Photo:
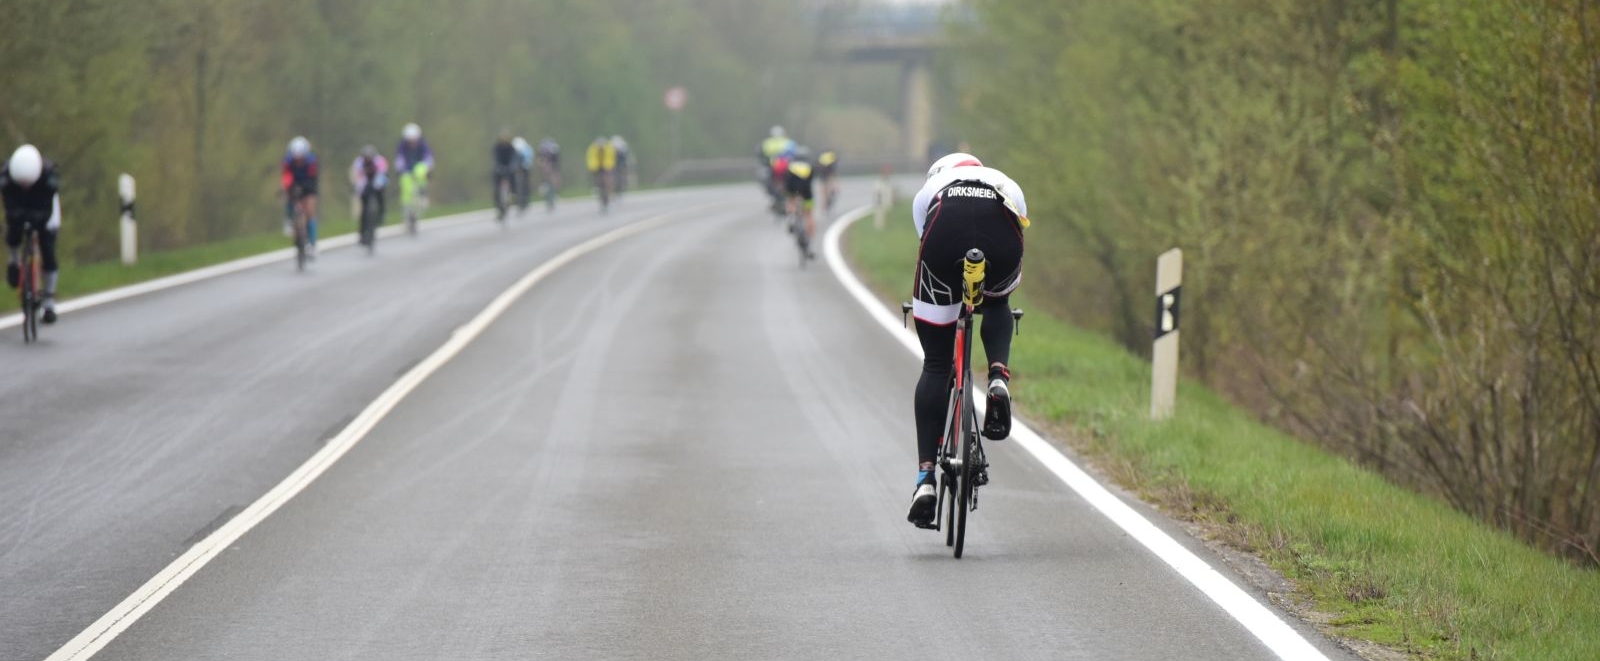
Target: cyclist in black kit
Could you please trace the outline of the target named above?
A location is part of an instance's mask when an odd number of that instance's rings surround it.
[[[977,309],[985,313],[979,335],[989,362],[986,414],[982,434],[995,441],[1008,437],[1011,426],[1009,351],[1015,322],[1010,313],[1009,296],[1021,284],[1024,228],[1028,226],[1026,202],[1019,186],[1002,172],[985,166],[970,154],[954,153],[942,158],[931,167],[925,184],[913,200],[912,217],[921,240],[912,308],[916,329],[924,354],[923,370],[915,390],[914,401],[919,464],[917,485],[907,519],[922,528],[932,524],[937,501],[934,478],[935,459],[946,412],[946,395],[954,365],[955,323],[961,310],[962,264],[968,250],[978,248],[986,255],[990,277],[983,282],[984,303]]]

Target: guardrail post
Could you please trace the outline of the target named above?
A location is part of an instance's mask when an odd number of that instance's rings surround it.
[[[1157,420],[1169,418],[1174,413],[1179,360],[1179,342],[1180,298],[1182,267],[1182,252],[1175,247],[1159,256],[1156,283],[1156,308],[1152,362],[1151,418]]]
[[[137,228],[134,216],[135,189],[135,179],[129,174],[124,173],[119,176],[118,186],[121,203],[120,235],[121,239],[121,260],[124,265],[132,265],[136,263],[137,255]]]

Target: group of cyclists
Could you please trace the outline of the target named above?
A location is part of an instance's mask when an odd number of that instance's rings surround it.
[[[908,521],[924,527],[931,523],[936,503],[934,466],[946,411],[945,390],[953,369],[954,324],[959,315],[963,256],[972,248],[982,249],[993,277],[983,282],[981,341],[989,361],[985,436],[998,440],[1008,436],[1011,424],[1009,352],[1014,323],[1008,297],[1020,285],[1027,209],[1022,189],[1007,176],[966,153],[952,153],[934,162],[912,204],[912,220],[920,239],[911,312],[924,355],[922,371],[914,392],[918,471]],[[5,206],[6,282],[15,289],[20,281],[19,251],[26,226],[38,231],[43,277],[42,322],[56,322],[55,293],[60,271],[55,247],[61,223],[60,178],[56,166],[29,143],[18,147],[0,170],[0,198]],[[813,161],[810,151],[787,137],[781,126],[774,126],[759,148],[775,212],[803,212],[806,235],[814,234],[813,205],[815,179],[821,179],[827,207],[836,192],[836,155],[826,151]],[[375,204],[381,218],[385,189],[392,174],[400,181],[402,205],[412,209],[418,199],[425,199],[435,157],[418,124],[406,124],[390,160],[368,144],[351,164],[349,175],[364,211]],[[559,187],[559,145],[547,137],[536,147],[505,131],[493,148],[496,194],[506,182],[524,193],[531,187],[530,174],[536,169],[552,192]],[[288,215],[300,224],[315,254],[319,163],[308,139],[297,135],[289,144],[281,170]],[[625,186],[628,144],[619,137],[596,138],[587,150],[586,164],[603,201]]]
[[[600,202],[602,212],[608,210],[611,201],[620,197],[627,187],[632,165],[629,145],[619,134],[609,138],[602,136],[596,137],[587,148],[585,162],[593,187]]]
[[[814,200],[817,191],[814,182],[820,181],[825,210],[831,210],[838,191],[837,176],[837,153],[826,149],[814,157],[810,148],[799,144],[789,137],[782,126],[773,126],[769,132],[769,137],[761,142],[759,152],[765,186],[771,199],[771,210],[775,215],[801,217],[803,222],[789,228],[793,232],[804,232],[803,245],[809,246],[815,233]],[[807,252],[808,257],[814,259],[814,254]]]
[[[405,126],[391,158],[387,159],[372,145],[364,146],[351,164],[348,174],[361,224],[360,242],[371,250],[374,239],[373,229],[384,221],[386,192],[391,180],[399,181],[400,202],[408,232],[413,234],[428,202],[427,189],[434,171],[434,153],[416,122]],[[537,189],[553,212],[561,185],[560,144],[546,136],[536,145],[503,129],[491,147],[491,189],[498,220],[503,221],[512,205],[524,212]],[[282,163],[281,191],[285,200],[285,234],[304,237],[308,256],[314,257],[317,238],[319,161],[308,139],[298,135],[290,141]],[[598,138],[589,150],[588,166],[603,208],[626,186],[630,150],[623,137]]]
[[[392,172],[400,183],[400,202],[405,212],[408,227],[412,232],[426,204],[427,186],[432,174],[434,155],[418,124],[408,123],[403,128],[392,159],[387,159],[371,144],[364,146],[349,167],[349,180],[359,204],[358,218],[363,221],[359,240],[370,249],[374,240],[371,223],[380,224],[385,210],[385,195]],[[285,234],[304,238],[306,256],[314,258],[316,253],[320,170],[319,162],[309,140],[303,136],[295,136],[289,143],[281,167],[281,192],[285,200]]]

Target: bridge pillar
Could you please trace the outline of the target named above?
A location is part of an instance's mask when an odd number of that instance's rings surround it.
[[[903,68],[901,84],[903,97],[903,134],[906,145],[906,156],[914,163],[921,163],[928,159],[928,151],[933,140],[934,112],[932,93],[932,74],[930,64],[924,58],[916,58],[906,62]]]

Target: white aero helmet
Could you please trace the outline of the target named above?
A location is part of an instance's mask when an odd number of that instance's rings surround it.
[[[291,156],[298,157],[304,157],[310,152],[310,143],[304,136],[296,136],[288,143],[288,150]]]
[[[521,136],[517,136],[513,138],[512,143],[513,147],[519,151],[526,151],[529,147],[529,143]]]
[[[777,138],[785,137],[786,133],[784,127],[777,125],[770,128],[770,136]]]
[[[974,156],[961,152],[955,152],[947,155],[937,160],[930,168],[927,173],[927,178],[930,179],[946,169],[970,166],[982,166],[981,161]]]
[[[25,188],[30,187],[39,180],[42,175],[43,163],[42,155],[37,148],[30,144],[24,144],[16,149],[10,158],[8,164],[10,178]]]
[[[403,127],[402,136],[405,140],[412,141],[418,140],[421,136],[421,130],[419,125],[415,123],[408,123]]]

